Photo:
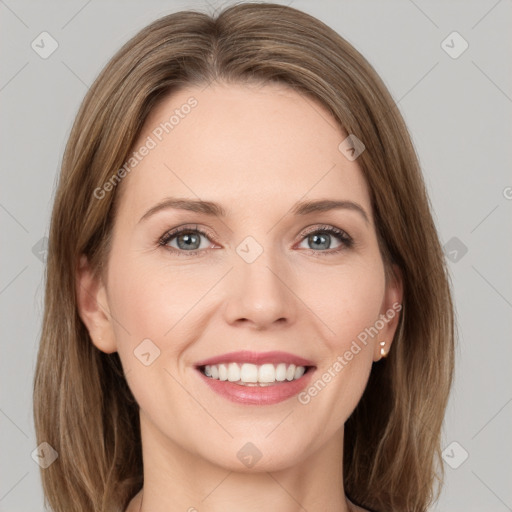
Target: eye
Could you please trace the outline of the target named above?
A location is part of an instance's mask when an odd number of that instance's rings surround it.
[[[194,227],[183,226],[172,230],[163,235],[163,237],[158,241],[159,245],[163,246],[167,249],[179,255],[194,255],[201,252],[204,252],[203,249],[207,249],[212,245],[206,243],[202,244],[202,237],[208,240],[213,237],[208,233],[200,229],[196,226]]]
[[[353,240],[347,233],[340,229],[328,225],[326,226],[317,226],[302,235],[305,237],[302,243],[306,243],[310,246],[306,249],[311,249],[315,253],[321,253],[330,254],[337,253],[353,246]],[[337,247],[333,248],[331,246],[333,238],[337,240],[339,244]]]
[[[171,230],[167,232],[158,240],[158,244],[168,250],[180,256],[188,256],[203,255],[207,253],[206,249],[212,248],[212,245],[202,241],[203,238],[209,241],[214,240],[214,236],[195,225],[195,227],[187,226],[182,226]],[[301,243],[307,243],[310,247],[300,247],[310,251],[312,254],[325,256],[336,253],[353,246],[353,239],[344,231],[333,226],[326,225],[322,226],[316,226],[301,235],[303,239]],[[337,240],[338,247],[331,248],[333,239]]]

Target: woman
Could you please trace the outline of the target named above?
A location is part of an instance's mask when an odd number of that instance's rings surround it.
[[[38,442],[47,442],[59,455],[42,473],[45,496],[54,511],[127,511],[194,510],[425,511],[439,493],[443,472],[440,456],[440,433],[453,373],[454,341],[453,310],[446,268],[415,151],[403,121],[388,91],[369,63],[344,39],[313,17],[289,7],[264,3],[234,5],[213,18],[191,10],[163,17],[142,30],[113,57],[88,92],[79,111],[65,151],[50,231],[44,322],[34,384],[34,413]]]

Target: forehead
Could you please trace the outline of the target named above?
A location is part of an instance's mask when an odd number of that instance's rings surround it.
[[[121,203],[130,204],[130,210],[139,212],[167,196],[198,198],[220,202],[230,212],[234,207],[233,201],[248,212],[252,210],[264,211],[273,205],[290,206],[300,200],[324,197],[356,200],[369,209],[370,200],[363,174],[356,161],[349,161],[337,147],[347,136],[328,111],[320,104],[283,85],[229,85],[216,83],[207,87],[186,87],[165,97],[150,113],[134,146],[138,156],[122,184],[123,191]]]

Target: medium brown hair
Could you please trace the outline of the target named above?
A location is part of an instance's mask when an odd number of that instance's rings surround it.
[[[385,85],[365,58],[337,33],[317,19],[293,8],[270,3],[242,4],[230,6],[215,17],[188,10],[162,17],[139,32],[114,55],[91,87],[80,107],[66,147],[52,214],[47,262],[44,320],[34,382],[34,417],[38,443],[46,441],[60,454],[57,460],[41,472],[45,498],[55,512],[83,511],[122,512],[142,485],[143,471],[138,406],[126,382],[118,354],[106,354],[95,348],[77,310],[77,264],[82,253],[98,273],[107,258],[119,186],[100,200],[94,195],[126,161],[149,112],[163,97],[187,85],[205,85],[217,80],[228,83],[282,83],[325,106],[346,134],[354,134],[367,148],[357,159],[369,187],[377,234],[388,276],[392,264],[398,265],[404,281],[403,307],[389,358],[374,365],[362,399],[345,425],[343,462],[345,491],[352,501],[380,512],[423,512],[439,494],[443,471],[440,455],[441,428],[453,376],[454,356],[454,314],[446,265],[432,216],[417,156],[403,119]]]

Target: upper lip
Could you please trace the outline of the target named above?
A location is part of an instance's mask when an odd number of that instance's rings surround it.
[[[243,350],[224,354],[200,361],[196,363],[196,367],[234,362],[239,364],[248,363],[259,365],[267,363],[276,364],[280,363],[293,364],[297,366],[314,366],[313,362],[304,358],[295,355],[290,353],[280,351],[262,352],[255,352]]]

